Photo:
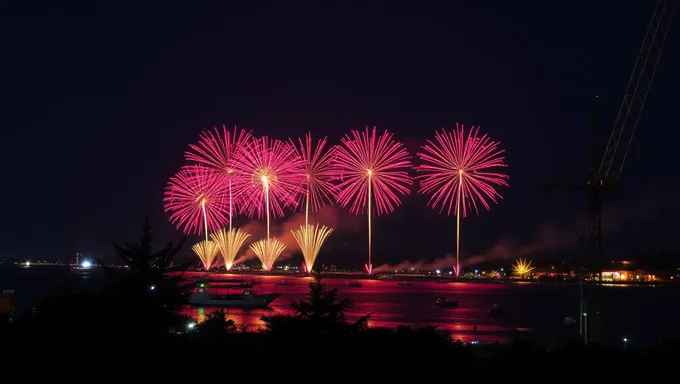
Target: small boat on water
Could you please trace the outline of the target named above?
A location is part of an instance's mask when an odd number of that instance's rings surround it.
[[[435,301],[435,306],[438,307],[457,307],[458,305],[458,301],[450,298],[444,297],[438,297]]]
[[[277,294],[257,294],[253,289],[246,289],[240,294],[226,294],[222,295],[209,293],[207,289],[200,289],[192,293],[187,303],[194,306],[226,307],[233,308],[267,308],[279,295]]]
[[[354,281],[356,282],[348,282],[347,285],[349,287],[357,288],[362,287],[362,284],[358,281]]]
[[[400,286],[410,286],[413,285],[409,282],[407,281],[402,281],[404,280],[398,282],[399,287]]]
[[[243,280],[245,281],[241,281],[237,286],[237,287],[242,288],[252,288],[255,284],[253,280]]]

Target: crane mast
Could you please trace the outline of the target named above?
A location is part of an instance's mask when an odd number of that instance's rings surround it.
[[[632,72],[625,92],[598,171],[598,179],[607,182],[617,182],[621,175],[622,170],[650,89],[653,81],[675,10],[677,1],[673,0],[659,0],[657,2],[637,59]]]
[[[618,188],[620,177],[651,86],[654,78],[676,7],[677,0],[658,0],[656,4],[640,50],[622,100],[615,122],[604,151],[599,158],[595,137],[597,114],[599,101],[596,97],[591,105],[589,123],[589,172],[587,184],[550,183],[545,186],[550,188],[585,189],[588,193],[588,234],[586,250],[586,267],[597,276],[597,284],[582,292],[581,309],[581,334],[586,344],[590,338],[596,341],[601,340],[602,306],[601,290],[603,261],[601,221],[603,196],[614,191]]]

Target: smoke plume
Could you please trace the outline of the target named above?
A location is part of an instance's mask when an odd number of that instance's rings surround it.
[[[506,260],[524,257],[532,257],[538,254],[542,254],[573,249],[579,247],[579,239],[586,234],[588,215],[579,215],[568,221],[551,220],[542,224],[535,230],[531,240],[523,243],[518,241],[513,237],[506,237],[499,240],[484,252],[461,258],[461,265],[470,266],[491,261]],[[605,206],[602,215],[602,237],[615,235],[627,229],[651,222],[660,216],[662,206],[667,206],[675,201],[664,196],[648,196],[645,200],[623,204]],[[446,256],[432,260],[422,260],[414,262],[404,261],[395,265],[384,264],[375,269],[376,273],[410,269],[421,270],[429,270],[451,268],[455,263],[455,254],[447,254]]]

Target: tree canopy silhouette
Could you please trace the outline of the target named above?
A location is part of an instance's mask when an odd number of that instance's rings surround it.
[[[369,314],[350,324],[345,317],[345,312],[353,306],[353,301],[347,297],[339,301],[337,289],[328,290],[322,282],[322,275],[316,272],[312,272],[314,281],[310,283],[310,290],[308,294],[308,300],[291,301],[291,305],[294,315],[276,315],[263,317],[266,329],[271,332],[294,333],[304,332],[321,333],[348,333],[364,330],[368,327]]]
[[[159,275],[165,273],[171,266],[175,257],[181,249],[187,237],[182,238],[177,246],[174,246],[172,242],[168,243],[165,248],[158,251],[153,250],[154,237],[151,230],[151,226],[148,215],[142,225],[142,235],[137,243],[131,244],[119,245],[114,242],[114,247],[118,255],[126,264],[129,268],[131,272],[144,275]]]

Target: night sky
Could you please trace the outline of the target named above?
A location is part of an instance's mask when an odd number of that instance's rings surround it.
[[[247,7],[244,2],[193,2],[126,6],[119,2],[89,2],[70,7],[17,0],[0,5],[0,125],[4,171],[0,201],[0,257],[72,260],[77,252],[113,260],[112,240],[134,240],[147,211],[161,241],[181,238],[163,211],[162,196],[166,181],[183,163],[183,153],[203,129],[222,124],[253,129],[255,134],[295,138],[310,130],[336,144],[346,131],[370,125],[388,129],[414,153],[433,130],[458,123],[477,125],[506,148],[511,187],[499,190],[505,198],[490,211],[463,220],[463,254],[493,257],[524,256],[534,259],[578,257],[578,238],[585,226],[586,195],[575,191],[544,191],[540,184],[551,181],[584,181],[587,176],[588,103],[596,93],[601,100],[599,148],[604,148],[655,2],[605,0],[561,2],[460,1],[446,7],[389,2],[371,7],[360,2],[320,2],[315,8],[286,5]],[[680,25],[676,24],[670,33],[623,175],[621,194],[608,200],[605,214],[606,250],[609,258],[624,258],[635,252],[677,252],[678,177],[676,163],[680,66]],[[441,216],[425,206],[426,199],[413,194],[394,214],[375,220],[374,265],[442,256],[454,250],[455,217]],[[325,247],[325,262],[347,260],[359,266],[365,257],[365,217],[354,218],[339,209],[338,228]]]

